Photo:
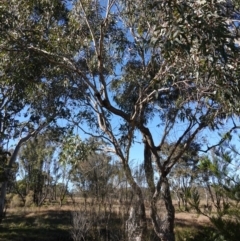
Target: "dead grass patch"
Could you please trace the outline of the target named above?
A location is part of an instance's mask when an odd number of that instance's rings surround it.
[[[6,217],[0,226],[0,241],[32,241],[30,240],[39,241],[72,241],[70,233],[71,227],[71,212],[74,210],[84,210],[86,207],[88,212],[95,212],[97,216],[99,213],[112,212],[111,226],[113,224],[114,233],[121,231],[127,216],[128,207],[122,206],[116,203],[110,204],[100,205],[100,203],[94,203],[90,200],[78,199],[74,206],[73,204],[69,205],[65,205],[60,208],[59,205],[45,206],[39,208],[35,207],[12,208],[8,210]],[[207,218],[201,215],[199,216],[193,213],[177,212],[175,222],[176,226],[175,230],[178,231],[186,230],[193,233],[205,226],[211,225],[210,224]],[[160,202],[159,208],[161,211],[161,204]]]

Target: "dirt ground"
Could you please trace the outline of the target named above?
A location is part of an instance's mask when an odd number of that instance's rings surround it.
[[[180,212],[175,214],[175,224],[177,224],[179,226],[192,226],[197,227],[206,226],[210,225],[209,219],[206,217],[202,215],[199,215],[191,213]]]

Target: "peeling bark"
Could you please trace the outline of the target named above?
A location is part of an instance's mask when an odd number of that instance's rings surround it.
[[[147,229],[146,221],[145,208],[143,201],[143,200],[136,202],[130,209],[129,218],[126,222],[126,227],[128,239],[128,241],[145,241],[145,237]]]

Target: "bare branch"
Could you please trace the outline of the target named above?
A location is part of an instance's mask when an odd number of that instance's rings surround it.
[[[160,143],[156,148],[160,151],[165,141],[167,136],[168,136],[169,133],[172,129],[175,123],[169,120],[167,121],[166,121],[164,129],[162,139],[161,137],[161,141]],[[177,114],[177,113],[176,111],[174,119],[176,118]]]
[[[224,137],[222,138],[221,139],[221,140],[217,143],[213,145],[209,146],[204,150],[199,150],[202,152],[206,153],[210,150],[214,148],[219,146],[226,141],[226,138]],[[236,126],[236,125],[230,129],[226,134],[230,134],[232,132],[237,129],[240,129],[240,126]]]
[[[200,123],[198,127],[195,130],[190,136],[185,143],[183,147],[180,151],[176,157],[174,157],[172,163],[167,166],[166,173],[169,173],[172,168],[179,160],[182,156],[184,152],[188,149],[190,145],[196,136],[205,126],[205,124]],[[180,137],[181,139],[186,135],[189,130],[186,130],[182,136]],[[170,161],[169,160],[171,159],[167,158],[169,159],[164,163],[165,167]],[[178,145],[180,144],[179,142]]]
[[[20,139],[20,140],[17,144],[11,157],[9,163],[10,166],[13,165],[13,164],[16,160],[18,153],[22,145],[25,143],[31,138],[37,135],[40,131],[46,127],[49,123],[44,122],[46,123],[41,124],[37,129],[31,132],[26,136]]]
[[[58,58],[62,59],[63,62],[61,63],[65,64],[65,68],[67,64],[68,67],[71,67],[71,71],[72,70],[76,71],[76,68],[72,62],[67,58],[63,56],[61,56],[57,54],[52,53],[42,49],[32,46],[28,47],[29,50],[33,50],[37,52],[41,53],[49,57]]]
[[[96,39],[92,28],[88,20],[85,9],[84,8],[81,0],[79,0],[80,4],[84,14],[84,18],[89,29],[90,33],[91,34],[95,49],[95,52],[97,57],[99,56],[99,52]]]

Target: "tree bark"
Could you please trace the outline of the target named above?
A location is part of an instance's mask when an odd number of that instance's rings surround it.
[[[167,178],[164,178],[163,183],[163,195],[162,195],[165,205],[167,213],[166,216],[166,220],[162,227],[163,233],[164,238],[161,239],[164,241],[173,241],[175,240],[174,229],[175,211],[172,201],[169,184]]]
[[[6,181],[2,183],[0,195],[0,224],[5,216],[5,201],[7,186],[7,181]]]
[[[132,176],[131,171],[129,165],[125,163],[124,168],[125,174],[127,178],[127,180],[131,186],[135,195],[137,196],[138,200],[137,202],[133,203],[131,208],[129,218],[126,222],[127,232],[127,234],[129,241],[143,241],[145,240],[145,236],[147,229],[147,221],[146,217],[144,199],[141,188],[137,184]]]
[[[166,214],[162,217],[160,218],[157,213],[157,209],[156,205],[157,197],[159,192],[157,191],[153,197],[152,202],[151,200],[150,214],[155,232],[159,238],[163,241],[175,241],[174,226],[175,215],[175,211],[174,207],[172,203],[171,195],[168,180],[166,177],[161,177],[159,181],[158,186],[159,190],[161,187],[162,191],[162,198],[164,202],[166,211]]]
[[[129,218],[126,222],[126,227],[127,231],[128,241],[145,241],[146,239],[147,227],[146,223],[145,208],[143,200],[139,200],[138,202],[134,203],[130,209]]]

